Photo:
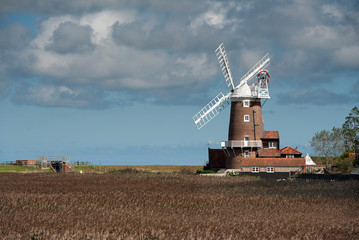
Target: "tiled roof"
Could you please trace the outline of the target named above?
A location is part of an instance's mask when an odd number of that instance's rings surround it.
[[[305,166],[305,158],[242,158],[241,164],[243,167],[254,166],[262,167],[263,166],[282,167],[290,167]]]
[[[279,139],[279,132],[277,131],[265,131],[265,135],[261,138],[264,139]]]
[[[262,150],[258,152],[258,156],[261,157],[279,157],[281,156],[281,152],[278,150],[274,148],[266,148],[262,149]]]
[[[280,149],[280,152],[283,154],[298,154],[302,155],[302,153],[293,148],[292,148],[288,146],[287,147]]]

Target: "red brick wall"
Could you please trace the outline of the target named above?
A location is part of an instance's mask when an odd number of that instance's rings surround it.
[[[249,136],[249,140],[260,140],[260,138],[264,136],[264,129],[262,117],[261,101],[258,99],[256,100],[252,99],[250,103],[250,107],[243,107],[243,101],[232,101],[231,106],[230,122],[229,127],[228,140],[244,140],[244,136]],[[244,122],[244,116],[249,115],[250,122]],[[253,111],[255,112],[254,116],[255,123],[256,125],[254,130]]]

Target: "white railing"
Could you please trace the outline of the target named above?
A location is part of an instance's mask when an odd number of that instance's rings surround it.
[[[225,141],[221,142],[221,147],[224,148],[233,148],[237,147],[241,148],[246,147],[256,147],[261,148],[262,146],[262,141],[260,140],[250,140],[246,141],[242,140],[233,140],[231,141]]]

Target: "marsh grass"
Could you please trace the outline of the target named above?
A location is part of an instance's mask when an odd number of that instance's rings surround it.
[[[24,166],[10,165],[0,164],[0,171],[1,173],[6,172],[49,172],[52,170],[48,169],[40,169],[35,167],[29,166]]]
[[[0,174],[0,239],[7,239],[358,239],[359,182],[278,182],[274,180],[260,180],[245,176],[236,178],[232,177],[217,178],[213,177],[203,177],[192,174],[173,174],[167,173],[157,174],[145,172],[138,173],[121,171],[115,173],[99,174],[26,174],[4,173]]]

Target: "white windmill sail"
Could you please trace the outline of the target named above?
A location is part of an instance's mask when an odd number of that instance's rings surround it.
[[[253,77],[261,70],[265,68],[269,65],[270,61],[269,53],[268,53],[258,62],[242,77],[240,82],[238,86],[236,88],[240,87],[241,86],[246,83]]]
[[[230,97],[231,93],[230,91],[227,95],[225,95],[221,92],[213,99],[195,115],[194,114],[193,119],[198,129],[200,129],[223,110],[223,109],[229,105],[228,98]]]
[[[221,43],[219,47],[215,50],[216,55],[221,68],[223,74],[226,81],[228,87],[232,87],[233,90],[234,88],[233,80],[231,74],[227,57],[223,43]]]

